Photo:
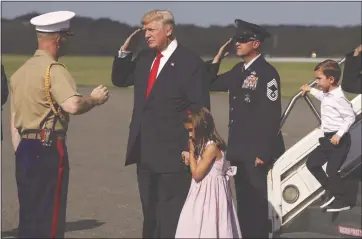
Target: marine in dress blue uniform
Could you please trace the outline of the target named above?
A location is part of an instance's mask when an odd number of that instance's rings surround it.
[[[220,61],[216,63],[206,62],[212,79],[211,90],[229,92],[229,124],[228,145],[226,155],[227,159],[238,168],[235,178],[239,220],[243,237],[248,238],[267,238],[270,227],[268,219],[267,180],[268,167],[284,150],[284,145],[281,134],[278,134],[280,127],[281,111],[280,88],[280,78],[276,69],[264,59],[259,50],[261,43],[270,35],[263,27],[237,19],[235,22],[236,26],[236,34],[232,42],[236,42],[237,51],[246,47],[251,47],[249,52],[240,54],[244,61],[237,64],[229,71],[223,74],[217,75],[219,69]]]

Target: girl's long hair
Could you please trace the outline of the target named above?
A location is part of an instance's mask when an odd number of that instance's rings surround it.
[[[219,134],[216,129],[215,125],[214,120],[210,112],[207,108],[198,106],[193,106],[187,113],[182,123],[191,123],[194,128],[195,152],[197,156],[201,156],[204,150],[205,144],[209,141],[214,141],[219,150],[223,151],[226,150],[226,143]]]

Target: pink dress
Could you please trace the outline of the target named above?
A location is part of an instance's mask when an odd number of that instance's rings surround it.
[[[232,196],[230,184],[229,180],[229,176],[234,176],[236,173],[236,167],[230,165],[230,163],[224,159],[224,152],[222,152],[222,158],[215,161],[212,167],[206,176],[200,182],[196,182],[193,178],[192,180],[188,195],[179,218],[178,225],[176,232],[175,238],[242,238],[238,219]],[[209,144],[214,142],[211,141],[206,144],[205,148]]]

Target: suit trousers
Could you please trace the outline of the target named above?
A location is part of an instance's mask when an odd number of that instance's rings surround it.
[[[22,139],[16,151],[16,179],[18,192],[19,210],[18,238],[64,238],[65,229],[66,213],[67,198],[69,174],[69,164],[67,150],[64,140],[57,139],[51,147],[44,147],[41,143],[39,139]]]
[[[191,175],[186,171],[178,173],[160,174],[153,173],[147,165],[140,162],[137,166],[137,174],[139,189],[141,200],[144,219],[143,222],[143,230],[142,234],[143,238],[174,238],[176,231],[179,217],[183,206],[186,199],[191,182]]]
[[[346,159],[351,145],[351,138],[349,133],[346,133],[340,140],[339,145],[334,145],[329,141],[335,133],[330,133],[319,139],[320,144],[310,155],[306,164],[307,168],[314,176],[318,180],[322,187],[328,191],[339,200],[346,201],[345,194],[343,184],[339,171],[341,167]],[[322,167],[327,162],[326,174]]]
[[[268,218],[268,209],[267,186],[267,167],[263,166],[254,166],[255,158],[239,162],[231,161],[231,165],[237,166],[237,173],[234,177],[237,202],[237,209],[241,232],[243,238],[268,238],[270,226]]]

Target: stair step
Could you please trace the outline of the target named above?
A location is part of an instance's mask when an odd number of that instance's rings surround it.
[[[343,238],[338,236],[333,236],[324,234],[309,232],[295,232],[291,233],[284,233],[281,235],[274,238]]]
[[[304,232],[316,233],[318,234],[325,235],[346,237],[348,235],[342,235],[339,231],[339,226],[347,228],[359,229],[358,234],[361,229],[361,221],[362,209],[360,206],[356,206],[347,211],[339,212],[326,212],[319,208],[319,204],[314,205],[309,207],[297,217],[287,224],[283,226],[283,227],[279,233],[280,236],[297,233]]]

